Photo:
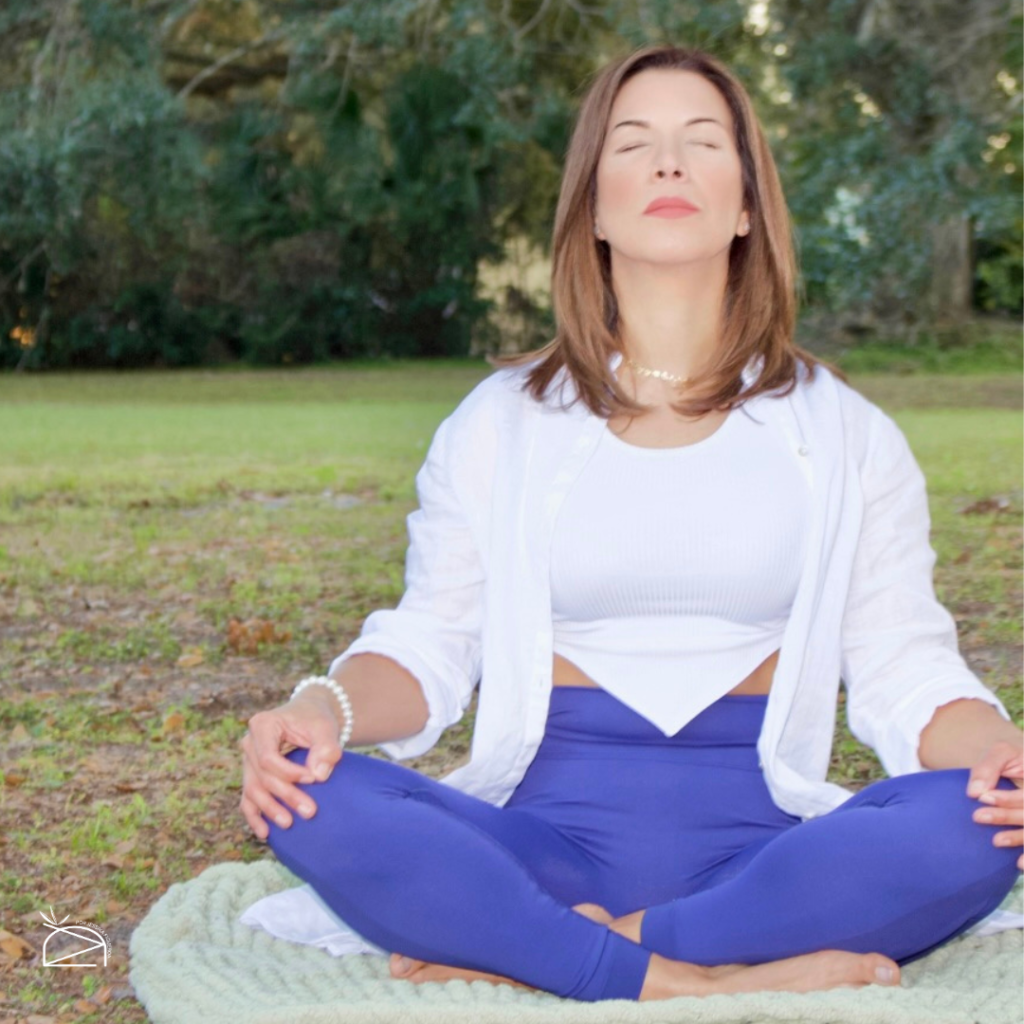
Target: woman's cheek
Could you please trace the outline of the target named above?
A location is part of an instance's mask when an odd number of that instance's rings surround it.
[[[598,176],[597,184],[599,200],[597,222],[602,224],[602,212],[606,218],[614,218],[622,212],[628,211],[638,200],[635,195],[637,187],[632,176],[624,172],[613,173],[606,172]]]

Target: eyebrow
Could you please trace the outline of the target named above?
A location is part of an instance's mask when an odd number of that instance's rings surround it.
[[[611,131],[627,126],[634,126],[649,129],[651,126],[649,122],[637,119],[629,119],[618,123]],[[684,127],[694,124],[708,122],[715,123],[724,128],[726,127],[718,120],[710,117],[696,117],[685,122]]]

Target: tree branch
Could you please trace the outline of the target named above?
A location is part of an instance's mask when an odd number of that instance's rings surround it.
[[[280,31],[272,32],[253,42],[241,45],[230,51],[195,75],[176,95],[177,99],[184,100],[201,84],[227,66],[250,53],[263,48],[279,40],[282,34]]]

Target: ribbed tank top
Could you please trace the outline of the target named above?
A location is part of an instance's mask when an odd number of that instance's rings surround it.
[[[698,442],[677,448],[644,448],[622,440],[606,425],[596,450],[564,500],[554,527],[551,565],[554,652],[568,659],[602,687],[670,736],[739,683],[780,646],[802,568],[811,507],[808,482],[780,436],[755,418],[756,400],[731,411],[715,432]]]

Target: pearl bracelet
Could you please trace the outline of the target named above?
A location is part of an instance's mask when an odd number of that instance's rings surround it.
[[[324,686],[331,690],[341,706],[345,717],[345,723],[339,738],[339,744],[343,750],[352,735],[353,715],[350,699],[342,686],[332,679],[326,676],[311,676],[300,681],[291,694],[292,700],[307,687],[315,684]]]

